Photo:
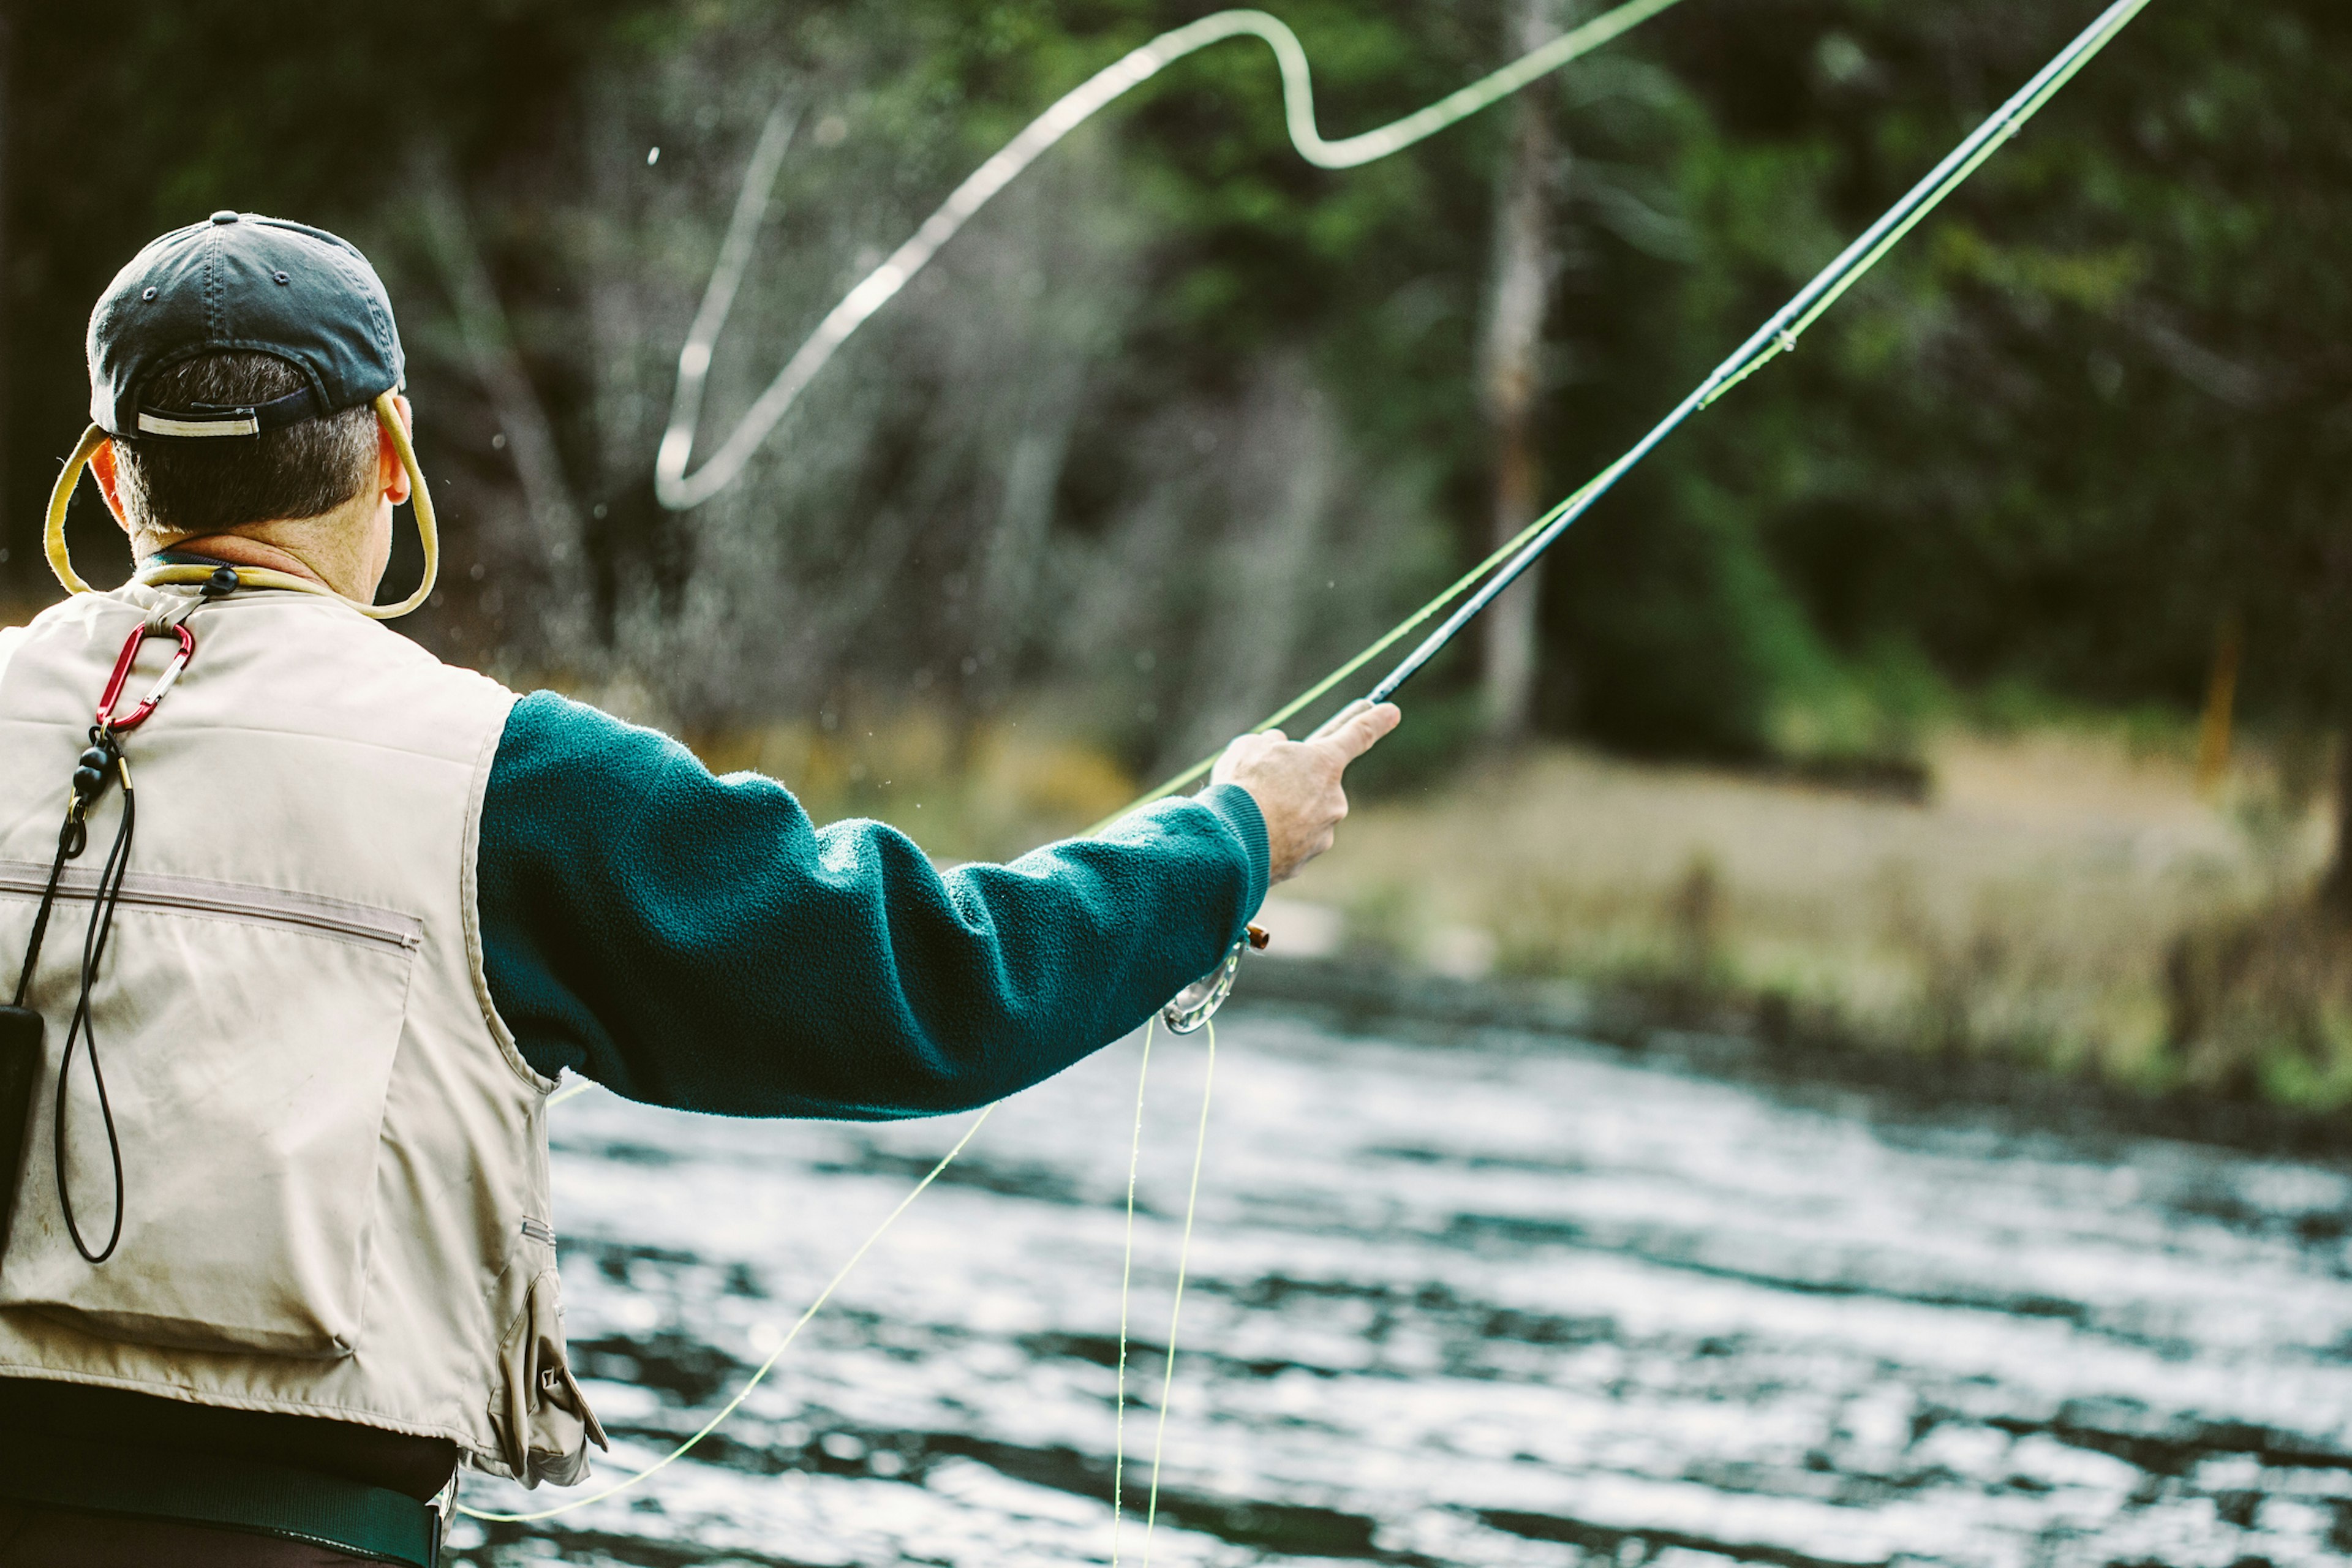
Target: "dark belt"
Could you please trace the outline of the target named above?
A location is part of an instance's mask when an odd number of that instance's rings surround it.
[[[304,1542],[368,1561],[434,1568],[437,1553],[440,1515],[429,1505],[399,1492],[268,1462],[185,1450],[42,1438],[0,1434],[0,1499],[41,1507],[105,1515],[165,1521]]]

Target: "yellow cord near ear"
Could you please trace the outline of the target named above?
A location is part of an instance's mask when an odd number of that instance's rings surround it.
[[[65,531],[67,514],[81,472],[100,445],[108,438],[106,432],[94,423],[86,429],[68,458],[52,490],[46,521],[45,549],[49,565],[61,584],[73,595],[91,592],[90,585],[79,577],[71,561]]]
[[[423,578],[414,593],[396,605],[380,606],[349,599],[312,581],[265,568],[234,567],[242,586],[299,592],[335,598],[370,618],[387,620],[404,616],[425,605],[436,587],[439,563],[437,522],[428,488],[391,392],[378,395],[373,404],[379,425],[394,445],[411,480],[411,497],[425,559]],[[72,574],[65,556],[62,526],[65,502],[72,493],[69,479],[79,462],[86,461],[89,451],[79,449],[51,503],[50,561],[61,579],[74,592],[89,591]],[[216,568],[196,565],[164,564],[139,571],[135,580],[146,585],[209,583]],[[103,434],[94,425],[83,439],[90,451]]]
[[[396,448],[411,481],[413,509],[424,555],[424,573],[418,586],[406,599],[393,606],[354,605],[372,618],[386,620],[400,617],[425,605],[436,584],[439,563],[437,521],[426,481],[419,467],[406,426],[401,422],[393,392],[385,392],[373,400],[379,424]]]

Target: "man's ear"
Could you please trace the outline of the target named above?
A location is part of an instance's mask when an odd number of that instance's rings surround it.
[[[379,426],[379,487],[385,500],[396,507],[410,498],[412,483],[400,454],[390,435]],[[412,405],[406,395],[395,395],[393,403],[404,431],[413,435],[414,428]]]
[[[98,445],[89,460],[89,468],[97,480],[106,505],[126,534],[131,533],[131,526],[119,490],[120,480],[117,454],[113,439],[110,437]]]

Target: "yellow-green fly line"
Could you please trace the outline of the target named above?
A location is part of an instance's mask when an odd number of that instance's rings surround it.
[[[665,505],[684,510],[708,500],[732,480],[833,353],[1005,184],[1077,125],[1173,61],[1226,37],[1256,37],[1270,45],[1280,68],[1289,132],[1299,154],[1323,168],[1349,168],[1400,151],[1519,89],[1675,4],[1677,0],[1632,0],[1496,72],[1391,125],[1333,142],[1314,123],[1308,62],[1294,34],[1277,19],[1260,11],[1223,11],[1153,39],[1067,93],[965,181],[919,230],[827,315],[702,469],[687,471],[711,353],[745,268],[794,120],[782,108],[771,119],[755,151],[715,273],[680,356],[679,384],[656,468],[656,489]],[[2151,2],[2116,0],[1626,452],[1366,647],[1262,721],[1259,731],[1283,726],[1452,604],[1471,596],[1369,693],[1383,701],[1674,430],[1782,353],[2044,106]],[[988,1117],[984,1109],[944,1156],[855,1251],[732,1399],[699,1428],[646,1469],[555,1507],[529,1513],[457,1510],[480,1521],[529,1523],[556,1517],[627,1491],[684,1457],[737,1409],[886,1231],[964,1150]],[[1213,1025],[1155,1431],[1144,1550],[1148,1565],[1183,1288],[1203,1160],[1215,1051]],[[1133,1250],[1133,1209],[1151,1032],[1147,1029],[1139,1077],[1121,1275],[1113,1499],[1113,1563],[1123,1506],[1127,1352]],[[1088,837],[1208,774],[1213,756],[1178,773],[1087,830]]]

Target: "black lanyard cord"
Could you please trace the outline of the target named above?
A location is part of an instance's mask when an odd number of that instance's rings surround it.
[[[70,810],[60,830],[57,853],[37,910],[26,952],[11,1005],[18,1009],[25,1006],[66,861],[79,856],[87,843],[87,825],[79,810]]]
[[[53,1161],[59,1203],[69,1236],[80,1255],[91,1265],[102,1264],[112,1255],[121,1237],[125,1214],[125,1194],[121,1144],[101,1068],[90,1012],[92,993],[125,879],[135,826],[135,796],[126,769],[119,769],[122,781],[122,821],[99,879],[84,945],[79,996],[58,1069],[53,1123]],[[107,1135],[114,1194],[111,1229],[103,1248],[93,1252],[82,1237],[75,1218],[66,1163],[68,1081],[78,1039],[84,1042]]]
[[[195,638],[184,624],[193,610],[225,597],[241,586],[235,569],[221,564],[197,595],[175,608],[153,608],[127,639],[111,673],[72,780],[72,796],[35,919],[9,1014],[28,1015],[26,1004],[68,861],[79,858],[88,847],[88,816],[110,784],[120,781],[123,814],[112,846],[97,880],[83,950],[77,999],[58,1070],[53,1108],[53,1166],[60,1209],[76,1250],[92,1266],[111,1258],[123,1236],[126,1199],[122,1151],[97,1045],[91,1001],[127,875],[136,821],[135,794],[121,744],[123,733],[145,721],[171,689],[195,652]],[[113,1184],[113,1215],[104,1247],[94,1252],[84,1239],[74,1214],[66,1155],[69,1074],[77,1046],[84,1044],[105,1130]],[[121,689],[146,639],[165,635],[176,638],[179,650],[153,689],[127,716],[117,712]],[[27,1045],[35,1064],[40,1058],[38,1015],[6,1019],[12,1048]],[[13,1200],[15,1159],[0,1184],[0,1237]]]

